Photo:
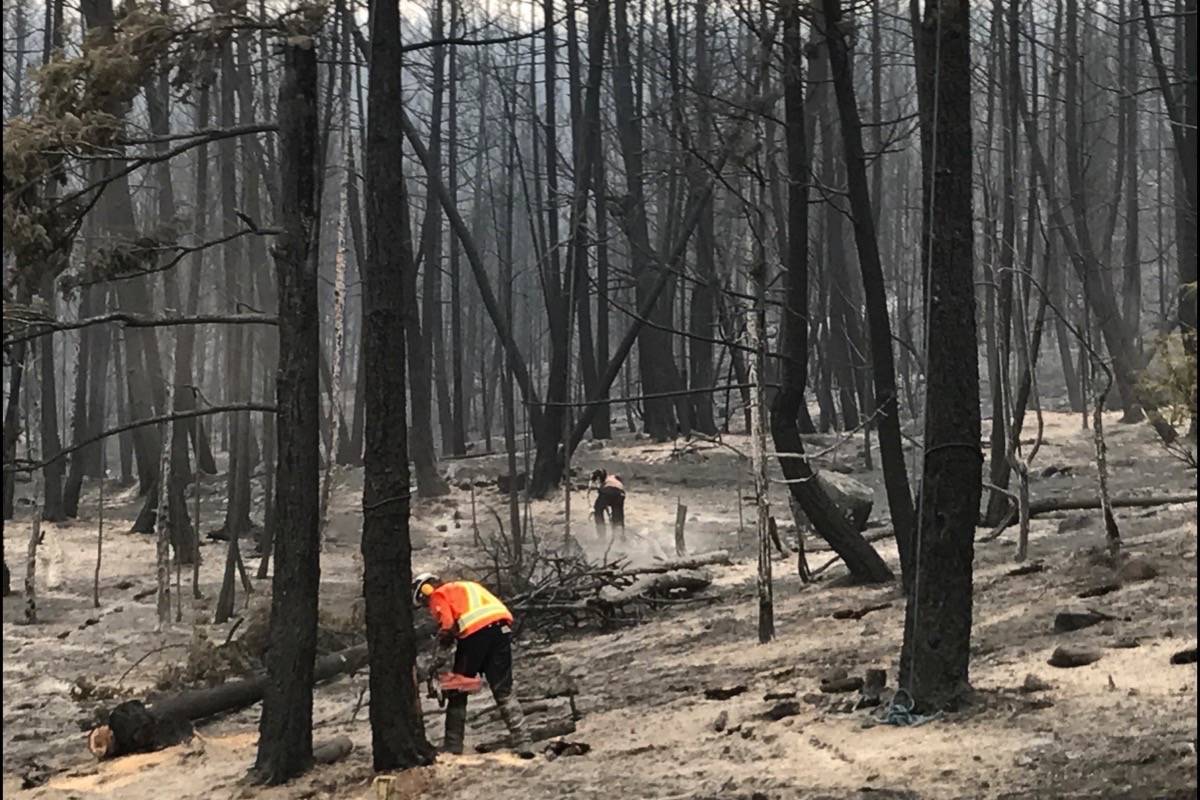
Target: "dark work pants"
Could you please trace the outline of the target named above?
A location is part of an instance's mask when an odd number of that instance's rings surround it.
[[[458,641],[454,660],[454,672],[469,677],[475,677],[481,673],[485,676],[494,697],[498,700],[509,695],[512,690],[513,679],[512,672],[511,633],[507,623],[495,623]]]
[[[603,523],[605,510],[609,512],[611,523],[614,527],[624,529],[624,517],[623,508],[625,496],[624,492],[614,487],[604,486],[599,489],[594,506],[595,521],[598,527]]]

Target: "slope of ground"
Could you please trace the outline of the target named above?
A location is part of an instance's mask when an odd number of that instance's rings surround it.
[[[400,776],[400,796],[539,798],[1152,797],[1195,797],[1197,676],[1195,665],[1171,666],[1171,654],[1196,644],[1197,539],[1194,503],[1118,512],[1127,551],[1159,573],[1092,600],[1077,594],[1114,576],[1095,556],[1104,543],[1097,511],[1034,519],[1030,552],[1043,571],[1012,576],[1015,528],[995,542],[977,545],[972,680],[979,697],[971,708],[912,728],[878,724],[876,710],[842,711],[842,697],[819,693],[820,677],[833,669],[885,668],[894,686],[905,609],[895,587],[846,587],[840,563],[813,585],[800,584],[792,558],[776,561],[776,640],[756,644],[752,524],[743,436],[723,441],[660,446],[626,437],[610,447],[581,451],[575,460],[582,474],[599,465],[620,473],[627,483],[630,542],[611,551],[642,561],[672,550],[676,500],[688,505],[688,549],[730,548],[740,555],[733,568],[718,568],[708,597],[655,612],[639,626],[523,645],[517,656],[520,693],[537,696],[556,668],[574,677],[582,719],[571,738],[592,745],[584,756],[522,762],[506,754],[442,757],[436,765]],[[205,600],[192,603],[185,574],[183,623],[155,634],[153,597],[133,598],[153,585],[153,540],[123,533],[137,506],[129,494],[107,498],[100,609],[92,608],[97,496],[85,497],[84,520],[48,528],[41,576],[52,572],[53,589],[39,582],[38,625],[22,625],[23,597],[4,599],[4,795],[35,798],[371,798],[370,741],[362,673],[318,688],[315,701],[316,739],[348,734],[357,747],[349,757],[282,788],[245,786],[244,775],[254,756],[258,707],[210,722],[188,746],[97,764],[86,753],[80,727],[98,697],[119,687],[118,697],[144,697],[167,667],[183,662],[196,628],[220,643],[236,624],[210,625],[225,545],[206,545],[200,583]],[[481,485],[415,508],[416,567],[452,575],[473,559],[473,517],[485,537],[496,529],[489,506],[507,520],[499,493]],[[1120,495],[1194,490],[1196,474],[1162,454],[1147,427],[1118,425],[1114,414],[1109,425],[1113,491]],[[358,573],[358,473],[344,474],[322,563],[322,608],[352,620]],[[1050,414],[1036,469],[1059,468],[1034,482],[1033,497],[1092,495],[1095,481],[1090,435],[1074,415]],[[876,521],[887,522],[880,476],[864,472],[853,443],[831,451],[822,461],[853,469],[876,489]],[[1112,615],[1112,621],[1066,635],[1052,632],[1055,612],[1086,607]],[[479,457],[450,465],[452,481],[468,487],[502,471],[500,457]],[[1104,657],[1089,666],[1063,671],[1045,663],[1061,643],[1097,647]],[[561,497],[530,504],[536,532],[547,540],[563,529]],[[29,527],[21,519],[5,528],[6,558],[19,588]],[[592,537],[586,492],[572,500],[572,529],[589,554],[610,550]],[[221,480],[201,494],[205,530],[219,525]],[[776,702],[763,696],[793,693],[797,712],[775,722],[763,716]],[[481,713],[468,732],[469,745],[500,734],[493,716]],[[706,700],[703,689],[741,684],[747,690],[725,701]],[[553,700],[530,716],[534,722],[566,715],[565,701]],[[887,604],[858,620],[833,619],[834,610]],[[440,740],[440,715],[429,700],[428,733]],[[809,537],[810,563],[817,567],[829,556]],[[1020,691],[1030,674],[1051,685],[1040,692]],[[773,507],[786,510],[784,488],[776,486]],[[492,705],[482,696],[472,699],[472,715]],[[895,565],[895,547],[880,541],[882,555]]]

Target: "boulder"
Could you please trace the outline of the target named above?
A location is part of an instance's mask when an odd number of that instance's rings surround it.
[[[509,474],[507,472],[497,475],[496,480],[497,486],[500,492],[507,494],[511,492],[513,481]],[[523,491],[525,487],[526,477],[526,473],[522,471],[517,473],[515,482],[517,491]]]
[[[816,480],[830,498],[842,511],[856,532],[862,532],[866,527],[868,519],[873,508],[874,494],[872,489],[851,476],[829,470],[821,470],[816,473]],[[808,524],[808,520],[801,509],[793,503],[793,512],[796,516],[797,524]]]

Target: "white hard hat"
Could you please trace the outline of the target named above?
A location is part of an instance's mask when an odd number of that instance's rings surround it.
[[[428,572],[423,572],[414,577],[412,583],[412,601],[414,605],[420,605],[423,598],[422,588],[426,585],[431,585],[440,583],[439,577],[435,574]]]

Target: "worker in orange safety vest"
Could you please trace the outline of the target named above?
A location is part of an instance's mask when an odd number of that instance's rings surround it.
[[[503,603],[479,583],[468,581],[452,581],[444,583],[433,573],[421,573],[415,577],[412,584],[414,605],[426,604],[438,627],[439,640],[445,645],[456,641],[453,672],[471,679],[482,673],[486,678],[501,716],[510,731],[512,749],[523,758],[533,758],[531,743],[521,708],[513,690],[511,639],[512,614]],[[444,751],[455,755],[463,752],[468,694],[464,691],[451,690],[446,692],[447,704]]]

